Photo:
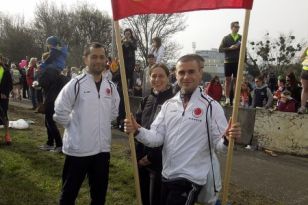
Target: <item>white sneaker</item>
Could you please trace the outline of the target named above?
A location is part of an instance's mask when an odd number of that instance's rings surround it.
[[[245,149],[250,150],[252,149],[250,145],[246,145],[245,148]]]
[[[50,146],[50,145],[45,144],[40,146],[39,145],[39,149],[46,151],[49,151],[54,149],[54,146]]]
[[[61,153],[62,153],[62,147],[55,147],[54,149],[50,150],[50,152]]]
[[[297,113],[300,114],[304,114],[306,110],[306,108],[301,106],[298,110]]]

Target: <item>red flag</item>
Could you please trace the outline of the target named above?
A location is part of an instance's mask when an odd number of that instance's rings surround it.
[[[252,8],[253,0],[112,0],[113,16],[114,20],[118,20],[126,17],[138,14],[152,14],[150,13],[159,14],[164,14],[182,12],[198,10],[207,10],[227,8],[241,8],[250,9]]]

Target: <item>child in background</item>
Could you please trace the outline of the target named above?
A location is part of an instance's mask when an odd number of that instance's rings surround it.
[[[272,94],[270,90],[267,85],[268,84],[264,84],[264,78],[261,76],[259,76],[255,78],[255,82],[256,86],[253,92],[252,104],[251,107],[254,108],[258,107],[262,107],[266,109],[270,108],[272,106],[273,98]]]
[[[248,85],[248,82],[243,82],[241,86],[240,101],[240,106],[246,108],[248,108],[250,106],[252,98],[251,100],[251,98],[250,89]]]
[[[280,99],[278,100],[276,110],[284,112],[296,112],[296,101],[291,97],[291,93],[289,91],[285,90],[285,91],[281,93]]]
[[[65,63],[67,55],[67,45],[62,45],[61,41],[55,36],[49,36],[46,41],[48,49],[49,49],[48,55],[47,56],[44,52],[46,60],[41,64],[42,73],[44,70],[45,69],[50,68],[60,70],[58,71],[63,71],[64,67],[65,67]]]
[[[286,82],[285,79],[281,78],[282,79],[278,79],[278,88],[274,93],[274,97],[273,95],[274,100],[279,100],[282,92],[285,91],[286,88],[285,87]]]

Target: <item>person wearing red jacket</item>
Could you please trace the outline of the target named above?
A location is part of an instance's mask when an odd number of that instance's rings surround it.
[[[285,90],[286,91],[282,92],[280,98],[277,103],[277,109],[278,111],[287,112],[296,112],[296,101],[291,97],[291,93],[289,91]]]
[[[219,77],[217,76],[215,76],[210,82],[207,86],[206,89],[206,93],[215,100],[219,102],[221,100],[222,94],[222,87],[220,83]]]

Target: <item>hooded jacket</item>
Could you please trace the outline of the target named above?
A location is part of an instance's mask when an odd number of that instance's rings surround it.
[[[254,108],[258,107],[262,107],[269,108],[271,105],[272,107],[273,100],[273,96],[270,90],[266,84],[264,84],[260,87],[255,87],[254,91],[253,92],[252,105],[250,105]]]
[[[99,92],[97,90],[93,76],[84,70],[84,73],[76,77],[66,84],[59,94],[55,102],[55,113],[53,117],[55,121],[59,123],[65,127],[63,139],[63,153],[73,156],[89,156],[97,154],[101,152],[110,152],[111,140],[111,121],[115,119],[118,115],[119,97],[116,87],[113,83],[109,81],[103,76]]]

